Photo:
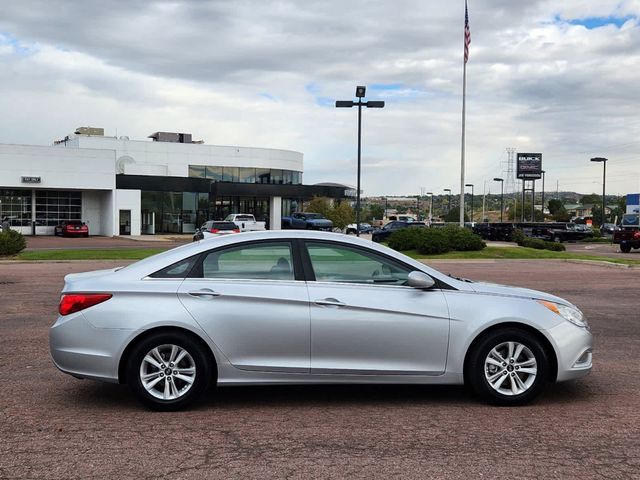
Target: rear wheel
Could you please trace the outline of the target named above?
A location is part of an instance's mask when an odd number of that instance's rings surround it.
[[[632,247],[631,246],[631,245],[625,242],[624,242],[620,244],[620,248],[621,252],[626,253],[630,253]]]
[[[547,355],[543,346],[535,336],[523,330],[512,328],[507,328],[489,333],[476,344],[471,352],[465,374],[465,380],[482,399],[493,404],[509,406],[523,405],[533,400],[542,390],[548,377],[549,363]]]
[[[137,345],[130,354],[127,369],[127,380],[132,390],[141,402],[154,410],[173,411],[181,409],[197,400],[208,388],[212,377],[210,361],[203,347],[190,336],[179,332],[174,333],[160,333],[152,334]]]

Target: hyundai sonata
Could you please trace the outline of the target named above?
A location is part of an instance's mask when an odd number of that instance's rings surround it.
[[[288,230],[222,236],[179,247],[122,268],[67,275],[59,306],[60,315],[50,331],[51,353],[57,368],[76,377],[129,384],[136,396],[149,407],[160,410],[177,410],[197,399],[212,385],[363,383],[468,384],[477,395],[493,404],[518,405],[531,401],[547,383],[575,379],[588,373],[592,366],[592,337],[581,310],[561,298],[537,291],[452,278],[402,254],[372,242],[339,234]]]

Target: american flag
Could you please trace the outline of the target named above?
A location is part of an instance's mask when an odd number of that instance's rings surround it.
[[[469,25],[469,20],[467,4],[466,0],[465,1],[465,16],[464,39],[464,63],[466,64],[468,60],[469,54],[469,46],[471,42],[470,30]]]

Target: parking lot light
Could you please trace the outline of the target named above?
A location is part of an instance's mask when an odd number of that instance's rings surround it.
[[[605,214],[605,195],[606,173],[606,163],[609,159],[602,157],[594,157],[589,161],[595,162],[599,162],[603,163],[603,181],[602,188],[603,186],[602,201],[602,220],[601,224],[603,225],[606,221]]]
[[[503,215],[504,197],[503,199],[504,193],[504,188],[503,190],[504,184],[504,180],[505,179],[496,177],[496,178],[492,179],[501,183],[501,208],[500,213],[501,211],[500,219],[501,217],[501,224],[503,221]]]

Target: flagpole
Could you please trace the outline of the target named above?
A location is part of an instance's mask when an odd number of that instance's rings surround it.
[[[466,66],[468,58],[468,49],[470,42],[470,36],[468,20],[468,12],[467,1],[465,0],[465,18],[463,60],[463,85],[462,108],[462,122],[461,145],[461,171],[460,194],[460,202],[459,221],[460,227],[464,227],[464,203],[465,198],[464,194],[465,184],[465,146],[466,100]]]
[[[464,227],[464,205],[465,197],[464,199],[465,177],[465,127],[466,105],[466,62],[463,62],[463,86],[462,109],[462,124],[461,147],[461,170],[460,193],[460,212],[459,219],[460,227]]]

